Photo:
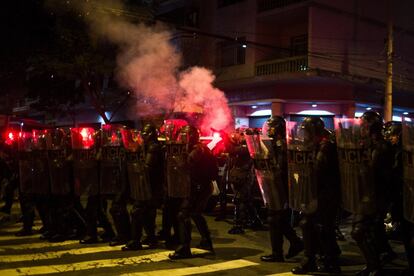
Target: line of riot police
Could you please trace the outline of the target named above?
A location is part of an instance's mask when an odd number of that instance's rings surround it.
[[[247,130],[240,139],[234,139],[229,154],[232,159],[227,178],[235,192],[236,214],[233,234],[242,232],[239,214],[241,203],[250,204],[243,197],[250,186],[253,172],[268,213],[272,253],[261,260],[279,262],[297,255],[304,249],[303,262],[291,271],[295,274],[322,272],[334,274],[340,273],[339,259],[341,252],[335,237],[335,223],[338,212],[341,208],[353,215],[352,235],[368,265],[358,275],[382,275],[384,264],[395,257],[385,234],[384,217],[391,207],[393,217],[400,224],[411,272],[413,268],[414,180],[413,158],[414,126],[405,120],[399,130],[392,123],[385,133],[382,119],[376,112],[366,112],[360,119],[335,119],[335,134],[326,129],[322,120],[317,117],[308,117],[301,123],[287,122],[281,117],[274,116],[267,121],[262,133]],[[212,180],[219,181],[217,162],[212,153],[200,140],[198,129],[181,120],[166,120],[161,129],[165,137],[165,143],[159,144],[156,128],[148,123],[140,132],[117,125],[104,125],[100,131],[90,128],[71,128],[70,133],[60,129],[35,130],[18,133],[17,152],[19,167],[21,208],[23,216],[23,228],[17,235],[30,235],[36,209],[43,223],[43,237],[53,242],[79,236],[81,243],[94,243],[99,241],[97,230],[98,225],[104,228],[104,233],[99,237],[113,245],[124,245],[123,250],[137,250],[158,245],[155,230],[156,209],[163,206],[161,237],[176,251],[169,257],[175,259],[191,257],[190,244],[192,219],[200,233],[201,241],[198,247],[213,251],[211,235],[202,213],[213,190]],[[302,241],[293,229],[290,222],[292,210],[301,213]],[[110,211],[113,218],[116,235],[106,215],[108,198],[113,202]],[[290,241],[290,247],[285,257],[283,253],[283,235]],[[128,202],[134,204],[131,213],[127,210]],[[145,230],[146,238],[141,239]]]
[[[373,112],[365,112],[361,118],[355,119],[335,118],[335,133],[326,129],[320,117],[306,117],[303,122],[286,122],[282,117],[274,116],[265,123],[262,135],[254,131],[246,131],[246,140],[250,155],[254,161],[254,169],[258,184],[268,211],[272,254],[262,257],[262,261],[284,261],[283,250],[283,235],[290,241],[290,248],[286,258],[296,255],[302,250],[302,244],[288,221],[290,208],[301,213],[300,225],[303,237],[304,257],[300,265],[292,269],[293,274],[308,274],[317,273],[340,274],[339,258],[341,251],[336,241],[335,233],[338,210],[342,209],[352,214],[352,236],[366,261],[366,267],[356,275],[384,275],[384,266],[396,256],[389,243],[385,231],[384,221],[386,213],[391,210],[395,221],[399,223],[409,265],[408,275],[413,275],[413,252],[414,242],[413,235],[414,223],[413,204],[414,194],[413,181],[414,177],[413,162],[414,126],[409,118],[399,127],[392,123],[386,129],[380,114]],[[388,134],[386,140],[383,133]]]
[[[9,146],[15,146],[15,155],[18,162],[20,184],[19,189],[23,226],[16,235],[20,236],[31,235],[36,208],[42,222],[42,238],[54,242],[78,238],[83,245],[107,240],[111,246],[124,245],[121,250],[138,250],[157,245],[156,226],[156,209],[164,205],[162,236],[169,245],[177,249],[170,257],[175,259],[191,257],[190,245],[191,237],[191,219],[195,223],[202,237],[199,247],[208,250],[213,251],[212,242],[207,224],[202,214],[212,191],[212,180],[218,176],[216,161],[210,150],[199,141],[199,130],[184,121],[168,119],[162,129],[167,140],[162,145],[158,139],[158,131],[153,124],[146,124],[141,131],[127,128],[121,125],[103,125],[100,130],[88,127],[65,129],[23,129],[17,133],[15,143]],[[109,200],[112,203],[109,210],[113,220],[114,230],[106,214]],[[98,226],[104,229],[103,233],[98,237]],[[132,202],[132,209],[130,214],[126,206]],[[142,239],[144,230],[147,238]],[[170,234],[174,227],[174,235]]]

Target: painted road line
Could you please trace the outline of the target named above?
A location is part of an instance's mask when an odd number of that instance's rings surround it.
[[[18,237],[14,235],[9,235],[10,234],[6,235],[1,235],[0,237],[0,241],[14,241],[12,240],[20,241],[26,239],[40,238],[40,234],[36,234],[28,236],[20,236]]]
[[[281,272],[283,273],[278,273],[266,275],[269,276],[292,276],[296,275],[290,272]],[[311,276],[310,274],[309,274],[302,274],[300,275]]]
[[[4,232],[5,234],[3,235],[8,235],[5,233],[13,233],[17,232],[22,229],[22,226],[14,226],[12,227],[4,227],[6,228],[0,227],[0,236],[2,236]],[[34,226],[32,229],[33,232],[36,232],[40,230],[41,226],[42,225],[37,225],[39,226]]]
[[[74,244],[79,244],[79,240],[70,240],[62,242],[52,243],[39,240],[41,242],[37,243],[24,244],[8,245],[0,245],[0,249],[17,250],[40,249],[45,248],[57,247],[60,246],[64,246]]]
[[[144,272],[130,273],[126,274],[122,274],[122,276],[169,276],[173,275],[176,276],[189,275],[196,274],[209,273],[228,270],[234,269],[238,269],[250,266],[260,265],[254,262],[240,259],[242,260],[237,260],[218,263],[207,265],[192,267],[181,268],[160,270]]]
[[[120,258],[112,259],[106,259],[89,261],[79,262],[68,264],[34,266],[30,267],[22,267],[11,269],[6,269],[0,270],[0,275],[27,275],[40,274],[38,275],[53,273],[72,272],[86,270],[91,269],[108,268],[120,266],[131,265],[136,265],[142,263],[148,263],[165,261],[169,260],[168,255],[173,251],[162,251],[162,252],[133,257]],[[208,251],[197,249],[191,251],[196,254],[200,254],[207,253]]]
[[[11,255],[0,255],[0,263],[4,263],[28,261],[34,261],[52,259],[60,258],[65,255],[80,255],[93,253],[112,252],[110,251],[116,252],[120,252],[120,247],[100,246],[102,247],[96,247],[82,248],[66,250],[40,253],[27,254]]]

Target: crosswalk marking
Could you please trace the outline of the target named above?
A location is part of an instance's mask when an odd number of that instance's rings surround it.
[[[14,233],[22,229],[22,226],[18,227],[20,226],[15,226],[13,227],[1,227],[0,230],[1,233]],[[31,229],[35,232],[37,231],[41,228],[40,224],[39,226],[36,226]]]
[[[62,242],[52,243],[46,242],[48,241],[43,241],[39,240],[39,243],[15,244],[17,245],[0,245],[0,248],[4,250],[4,249],[13,250],[19,250],[38,249],[49,248],[53,247],[64,246],[74,244],[79,244],[79,240],[70,240]]]
[[[290,272],[281,272],[283,273],[278,273],[267,275],[268,276],[292,276],[296,275]],[[301,274],[307,276],[312,276],[309,274]]]
[[[245,267],[258,265],[258,263],[253,262],[240,259],[242,260],[236,260],[206,265],[201,266],[191,267],[172,269],[159,270],[144,272],[130,273],[126,274],[122,274],[122,276],[170,276],[172,275],[177,276],[189,275],[196,274],[209,273],[226,270],[237,269]]]
[[[68,254],[73,255],[80,255],[92,253],[98,253],[116,251],[120,251],[120,247],[100,246],[102,247],[96,247],[82,248],[66,250],[48,252],[40,253],[29,254],[9,255],[0,255],[0,263],[5,263],[27,261],[36,261],[41,260],[61,258],[63,256]]]
[[[169,260],[168,254],[173,251],[162,251],[162,252],[143,255],[142,256],[130,257],[111,259],[107,259],[88,261],[73,263],[69,264],[47,265],[27,267],[22,267],[11,269],[6,269],[0,270],[0,275],[26,275],[39,274],[39,275],[52,273],[71,272],[91,269],[108,268],[119,266],[132,265],[136,265],[142,263],[159,262]],[[207,253],[207,251],[198,249],[194,249],[191,251],[195,254],[200,254]]]
[[[41,236],[38,234],[34,234],[36,235],[24,236],[7,235],[4,235],[0,236],[0,241],[7,241],[20,240],[34,238],[38,238]]]

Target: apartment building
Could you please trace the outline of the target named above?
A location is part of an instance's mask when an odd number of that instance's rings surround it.
[[[414,50],[414,21],[410,16],[414,3],[408,0],[397,1],[374,0],[186,0],[169,0],[160,2],[159,17],[177,23],[176,43],[182,50],[187,65],[202,65],[212,69],[216,75],[216,85],[225,92],[232,108],[237,125],[259,126],[270,114],[283,115],[292,119],[300,118],[306,115],[345,116],[352,117],[357,116],[370,109],[381,111],[383,106],[387,63],[387,26],[391,19],[393,24],[393,92],[394,120],[399,120],[404,113],[414,111]]]

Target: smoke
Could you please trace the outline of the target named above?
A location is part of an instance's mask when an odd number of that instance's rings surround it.
[[[227,100],[223,92],[212,85],[215,77],[210,70],[199,67],[193,67],[182,73],[179,81],[179,85],[185,93],[178,103],[180,105],[190,104],[202,107],[204,115],[200,127],[203,132],[209,132],[211,127],[219,130],[222,129],[226,129],[231,121],[231,113],[227,104]]]
[[[231,123],[231,113],[228,107],[226,98],[223,92],[213,86],[214,76],[207,68],[193,67],[181,73],[179,69],[182,65],[182,57],[171,42],[172,33],[162,24],[149,25],[131,23],[125,16],[126,10],[120,1],[92,1],[84,0],[80,8],[85,13],[93,35],[104,38],[117,45],[120,50],[117,57],[117,66],[116,73],[118,84],[134,91],[137,101],[134,112],[138,115],[157,115],[161,113],[178,112],[204,112],[201,124],[202,131],[209,131],[211,127],[218,129],[226,129]],[[92,14],[91,10],[101,10]]]

